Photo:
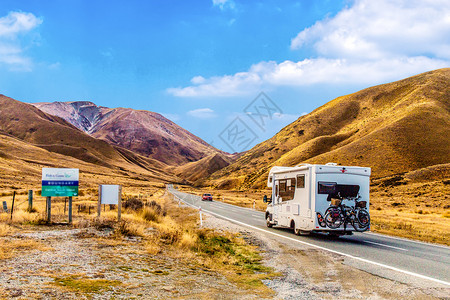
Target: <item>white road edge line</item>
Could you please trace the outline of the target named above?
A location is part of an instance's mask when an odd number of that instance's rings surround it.
[[[400,240],[402,241],[415,243],[424,245],[429,246],[443,248],[448,250],[450,247],[443,245],[441,245],[430,243],[414,240],[404,238],[393,236],[389,236],[384,234],[372,232],[365,232],[365,234],[373,235],[389,239],[393,239]]]
[[[423,279],[429,280],[438,283],[445,285],[450,286],[450,282],[448,282],[437,279],[405,270],[379,263],[369,260],[341,252],[333,250],[306,242],[302,241],[289,237],[279,234],[260,228],[232,219],[210,211],[202,209],[202,212],[208,213],[219,217],[232,222],[238,224],[257,230],[270,234],[302,244],[307,245],[311,247],[319,249],[340,255],[371,264],[409,275]],[[183,201],[188,205],[192,206],[198,209],[196,206],[187,202]]]
[[[391,248],[405,251],[410,251],[408,250],[403,248],[387,245],[375,242],[364,240],[362,241],[365,243],[366,243],[378,245],[383,247],[387,247]]]

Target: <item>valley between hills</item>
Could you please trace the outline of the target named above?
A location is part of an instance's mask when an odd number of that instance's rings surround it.
[[[269,169],[273,166],[292,166],[302,163],[324,163],[333,162],[343,165],[367,166],[372,168],[371,187],[371,208],[374,218],[374,230],[386,233],[442,243],[449,242],[450,186],[450,100],[450,69],[439,69],[395,82],[368,88],[355,93],[337,98],[290,124],[270,139],[243,153],[229,154],[219,150],[157,113],[123,108],[100,107],[91,102],[61,102],[28,104],[4,96],[0,96],[0,169],[3,180],[0,187],[4,195],[11,195],[14,190],[23,194],[29,189],[39,190],[41,167],[78,167],[83,176],[81,189],[96,191],[97,185],[112,177],[111,183],[123,184],[125,188],[139,186],[159,187],[169,182],[204,191],[213,191],[232,200],[238,193],[249,196],[234,202],[249,205],[255,201],[262,210],[261,196],[267,192],[265,183]]]
[[[99,275],[106,270],[100,268],[93,274],[60,269],[64,276],[53,277],[51,267],[43,265],[39,275],[58,287],[70,290],[73,297],[101,292],[126,297],[122,283],[133,272],[142,277],[150,276],[149,287],[158,283],[157,277],[176,271],[169,285],[146,297],[209,297],[217,291],[226,298],[227,292],[223,287],[231,281],[230,289],[244,297],[242,290],[253,290],[248,299],[273,298],[275,293],[260,282],[281,276],[273,269],[267,268],[261,249],[267,249],[256,239],[248,243],[243,232],[227,233],[228,225],[214,229],[198,228],[198,213],[177,207],[165,192],[165,185],[172,182],[179,190],[199,194],[210,191],[216,200],[264,211],[263,195],[271,192],[264,186],[271,166],[294,166],[301,163],[355,165],[372,168],[370,213],[372,218],[371,231],[450,246],[450,69],[439,69],[394,82],[372,87],[333,100],[288,125],[273,137],[242,153],[229,154],[219,150],[157,113],[126,108],[107,108],[85,101],[41,103],[30,104],[0,95],[0,201],[6,201],[10,208],[12,196],[16,194],[16,206],[12,221],[6,212],[0,213],[0,260],[6,260],[22,251],[34,251],[50,253],[59,249],[56,242],[42,242],[40,233],[29,233],[37,231],[65,230],[67,217],[64,199],[56,199],[54,205],[56,229],[45,224],[45,202],[40,196],[42,167],[80,168],[80,195],[74,199],[74,222],[69,240],[75,247],[84,247],[76,241],[80,238],[109,250],[118,247],[138,256],[144,252],[161,260],[151,262],[153,269],[162,273],[149,273],[137,261],[132,270],[120,267],[126,258],[117,258],[116,265],[103,266],[117,278],[105,280]],[[119,184],[123,186],[124,210],[124,222],[115,224],[116,211],[104,207],[105,213],[99,221],[95,214],[99,184]],[[222,287],[207,284],[194,295],[178,286],[185,274],[174,266],[179,258],[184,268],[191,268],[206,280],[219,274],[224,283]],[[350,286],[334,294],[318,285],[315,296],[326,297],[338,296],[352,297]],[[20,287],[13,290],[0,289],[0,297],[11,297],[11,292],[29,296],[32,289],[20,292]],[[34,211],[27,211],[27,190],[35,190]],[[400,293],[389,292],[389,282],[385,282],[381,297],[396,299]],[[375,286],[369,289],[359,282],[362,295],[369,297],[377,293]],[[410,294],[418,299],[434,298],[418,289]],[[136,298],[142,292],[136,282],[127,282],[136,289]],[[48,288],[50,297],[62,296],[61,292]],[[297,254],[308,260],[313,258],[303,252]],[[33,236],[31,241],[21,237],[23,233]],[[96,284],[99,289],[91,291],[88,287]],[[111,251],[105,254],[105,260],[112,255]],[[406,291],[406,287],[398,285],[399,290]],[[130,248],[130,241],[139,246]],[[221,253],[219,248],[232,249]],[[180,259],[188,252],[187,260]]]

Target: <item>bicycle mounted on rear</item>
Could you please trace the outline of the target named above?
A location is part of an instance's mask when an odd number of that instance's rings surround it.
[[[363,232],[370,228],[370,215],[366,209],[367,201],[358,201],[361,197],[359,194],[355,197],[341,197],[340,193],[337,194],[337,199],[331,199],[331,204],[329,208],[325,211],[324,218],[325,224],[332,229],[336,229],[344,225],[344,232],[347,228],[347,224],[351,224],[355,230],[359,232]],[[349,206],[344,204],[344,200],[355,201],[355,206]]]

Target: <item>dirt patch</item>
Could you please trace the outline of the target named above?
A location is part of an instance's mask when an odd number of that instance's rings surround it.
[[[51,250],[45,251],[38,249],[29,249],[15,255],[14,259],[0,261],[0,298],[35,299],[81,299],[85,298],[106,299],[115,298],[120,299],[147,298],[165,299],[172,298],[195,299],[208,299],[212,296],[217,299],[258,299],[259,297],[232,284],[219,274],[182,258],[172,258],[163,254],[149,255],[142,240],[135,238],[116,240],[107,239],[107,233],[90,228],[84,229],[44,231],[35,231],[2,238],[0,242],[7,243],[25,240],[38,241]]]

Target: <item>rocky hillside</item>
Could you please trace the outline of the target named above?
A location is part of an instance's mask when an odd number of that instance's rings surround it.
[[[344,165],[358,165],[372,168],[373,179],[401,174],[435,165],[448,163],[450,158],[450,68],[428,72],[395,82],[365,89],[355,93],[337,98],[288,125],[272,138],[254,147],[232,164],[212,175],[208,183],[224,188],[264,187],[268,171],[273,165],[292,166],[301,163],[321,163],[334,162]]]
[[[73,167],[107,174],[115,172],[124,176],[137,176],[158,181],[180,181],[176,177],[168,175],[164,171],[165,165],[158,161],[141,156],[126,149],[111,145],[105,141],[94,138],[78,129],[60,117],[50,115],[29,104],[25,103],[0,95],[0,176],[17,176],[30,175],[30,173],[40,173],[40,169],[45,166],[50,167]]]
[[[60,117],[92,136],[106,141],[111,144],[119,146],[169,165],[177,166],[190,162],[197,161],[207,156],[221,152],[186,130],[159,114],[154,112],[124,108],[110,108],[98,106],[91,102],[81,101],[83,102],[69,102],[35,103],[34,105],[46,113]]]

